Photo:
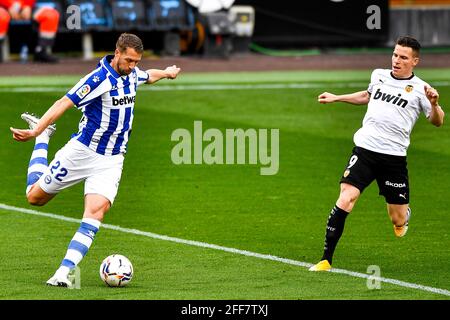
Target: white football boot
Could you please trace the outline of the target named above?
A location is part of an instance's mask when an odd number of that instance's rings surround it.
[[[21,118],[28,123],[30,129],[33,130],[37,124],[39,122],[40,118],[34,115],[27,112],[26,112],[21,115]],[[45,130],[46,134],[50,137],[54,134],[56,130],[56,125],[54,124],[50,124]]]
[[[70,282],[68,278],[60,275],[55,274],[54,276],[49,279],[46,283],[48,286],[65,287],[69,288],[72,287],[72,283]]]

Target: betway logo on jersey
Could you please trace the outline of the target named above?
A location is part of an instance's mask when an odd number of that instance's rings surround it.
[[[121,106],[126,104],[135,103],[135,96],[125,96],[125,97],[118,99],[114,97],[112,97],[113,106],[116,106],[121,105]]]
[[[378,88],[373,97],[374,100],[378,100],[381,99],[381,101],[385,101],[401,107],[404,108],[408,105],[408,101],[402,98],[401,99],[401,94],[398,94],[397,96],[389,94],[384,93],[379,89]]]

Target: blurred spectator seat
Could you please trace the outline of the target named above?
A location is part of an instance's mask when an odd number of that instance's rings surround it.
[[[113,29],[113,25],[111,9],[107,0],[66,0],[67,7],[71,5],[77,5],[80,9],[81,26],[70,31],[77,32],[82,32],[83,59],[93,59],[93,40],[91,32],[96,31],[110,31]]]
[[[193,30],[195,23],[194,16],[192,8],[183,0],[147,0],[149,21],[153,30],[165,31],[182,30]]]
[[[110,1],[112,12],[112,17],[114,29],[118,31],[122,31],[141,30],[145,31],[151,29],[149,24],[147,23],[146,10],[146,5],[144,0],[112,0]]]
[[[75,29],[71,31],[83,32],[96,31],[111,31],[113,26],[111,11],[109,4],[107,0],[66,0],[66,7],[71,5],[75,5],[80,8],[81,18],[81,25],[79,29]]]
[[[43,6],[49,6],[55,8],[60,14],[58,33],[78,33],[82,35],[83,59],[93,59],[93,32],[104,32],[117,31],[121,32],[146,31],[155,31],[164,32],[165,51],[169,54],[176,55],[179,50],[179,32],[194,30],[195,24],[194,9],[184,0],[37,0],[35,10]],[[31,21],[11,21],[12,26],[31,28]],[[74,9],[80,13],[79,19],[72,19],[75,12],[70,6],[78,6]],[[5,40],[4,51],[6,58],[9,54],[9,45]],[[68,22],[79,21],[75,26]]]
[[[164,32],[163,43],[163,53],[167,55],[174,56],[179,56],[181,51],[180,46],[180,31],[189,31],[194,29],[195,23],[194,15],[192,7],[185,2],[185,0],[147,0],[147,10],[150,26],[153,30]]]

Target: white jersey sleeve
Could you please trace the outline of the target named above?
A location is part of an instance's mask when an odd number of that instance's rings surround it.
[[[431,113],[431,109],[432,107],[430,102],[426,96],[424,87],[423,89],[423,95],[420,96],[420,100],[419,103],[421,107],[422,111],[422,113],[427,117],[425,118],[429,118]],[[425,85],[429,87],[431,86],[426,83],[423,84]]]
[[[370,94],[372,94],[373,90],[373,88],[378,82],[379,84],[379,76],[378,76],[381,70],[382,69],[376,69],[372,71],[371,78],[367,91]]]
[[[134,68],[134,69],[136,73],[137,77],[137,86],[139,86],[143,84],[148,83],[146,82],[150,79],[150,75],[146,72],[147,71],[141,70],[137,67]]]

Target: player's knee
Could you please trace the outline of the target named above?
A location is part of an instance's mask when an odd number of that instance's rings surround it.
[[[348,212],[351,212],[359,196],[359,193],[351,189],[343,188],[341,191],[339,198],[337,202],[338,207]]]
[[[47,200],[37,196],[32,192],[29,192],[27,195],[27,200],[30,205],[37,206],[42,206],[46,204],[47,202]]]
[[[95,208],[86,208],[84,213],[83,216],[83,217],[87,218],[91,218],[99,221],[103,221],[104,217],[108,211],[110,207],[109,203],[103,205]]]

